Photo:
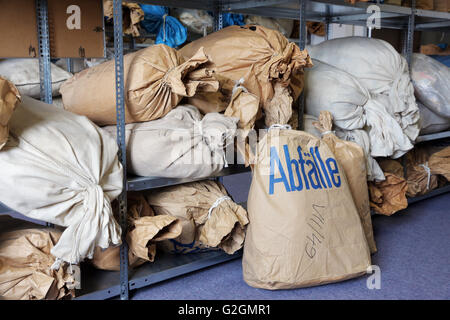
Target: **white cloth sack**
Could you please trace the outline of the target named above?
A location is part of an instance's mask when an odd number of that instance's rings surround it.
[[[429,109],[436,114],[446,118],[450,120],[450,68],[434,59],[422,54],[414,53],[412,59],[411,77],[414,87],[416,97],[421,102]]]
[[[0,75],[6,78],[15,84],[21,94],[36,98],[40,98],[40,82],[39,63],[39,59],[24,58],[22,59],[8,59],[0,60]],[[63,82],[72,77],[72,74],[52,63],[51,65],[52,96],[59,96],[59,89]]]
[[[209,33],[213,32],[213,18],[208,12],[204,10],[190,9],[183,9],[177,8],[173,10],[173,14],[188,30],[190,32],[198,34],[205,35],[205,32]]]
[[[383,40],[363,37],[346,37],[325,41],[315,46],[307,47],[311,57],[329,64],[349,73],[357,78],[361,85],[365,87],[372,94],[382,94],[387,96],[390,102],[386,104],[386,110],[394,117],[410,140],[414,142],[419,133],[419,113],[417,105],[415,101],[414,92],[409,73],[407,61],[387,42]]]
[[[190,105],[181,105],[172,110],[163,118],[151,121],[126,125],[127,165],[129,172],[140,176],[151,176],[177,178],[202,178],[218,173],[226,164],[224,147],[229,143],[231,143],[236,131],[238,118],[227,117],[218,113],[208,113],[203,118],[198,109]],[[116,127],[112,126],[102,127],[114,136],[116,135]]]
[[[254,16],[250,15],[245,18],[245,24],[249,25],[254,24],[278,31],[288,38],[291,36],[294,24],[294,20],[288,19],[277,19],[265,17],[258,16]]]
[[[389,100],[384,94],[372,94],[354,77],[349,73],[317,60],[313,59],[314,67],[305,70],[306,113],[318,117],[321,111],[330,111],[333,117],[335,125],[341,129],[348,130],[362,129],[368,132],[370,143],[370,155],[374,157],[389,157],[398,158],[414,147],[394,117],[387,111]]]
[[[58,243],[50,250],[60,264],[62,260],[76,265],[86,257],[92,258],[95,247],[108,248],[111,244],[116,245],[121,243],[121,230],[114,218],[110,202],[122,192],[122,167],[118,160],[116,142],[86,118],[24,96],[23,101],[16,109],[10,122],[10,140],[0,152],[0,201],[8,207],[28,217],[66,227]]]
[[[430,134],[444,131],[450,128],[450,118],[446,118],[439,115],[435,113],[420,102],[418,102],[420,113],[420,122],[421,134]]]

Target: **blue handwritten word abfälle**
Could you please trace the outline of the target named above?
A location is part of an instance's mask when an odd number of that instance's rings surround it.
[[[274,184],[283,182],[286,192],[316,189],[325,189],[334,187],[339,188],[341,185],[341,179],[336,160],[333,158],[328,158],[323,162],[317,146],[309,148],[309,152],[304,152],[300,146],[297,147],[298,159],[291,157],[286,143],[283,147],[289,180],[287,179],[286,172],[282,164],[276,147],[272,146],[270,150],[270,165],[269,188],[269,195],[274,194]],[[275,167],[277,167],[280,177],[275,179]],[[294,179],[294,173],[297,177],[298,185]]]

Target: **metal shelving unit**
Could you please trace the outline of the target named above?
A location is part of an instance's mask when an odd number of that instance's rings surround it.
[[[372,14],[365,12],[371,3],[360,2],[352,5],[341,0],[326,0],[318,1],[296,0],[192,0],[188,1],[178,0],[136,0],[128,2],[145,3],[164,6],[207,10],[214,12],[214,30],[222,29],[222,12],[231,12],[281,18],[300,19],[299,35],[299,47],[303,49],[306,43],[306,20],[329,23],[337,23],[357,25],[365,25],[367,18]],[[134,270],[128,270],[128,248],[124,237],[120,252],[120,272],[115,272],[96,270],[88,265],[82,266],[82,289],[77,292],[78,299],[103,299],[119,296],[124,300],[129,298],[129,290],[139,288],[240,257],[241,251],[231,256],[219,251],[215,251],[185,255],[171,255],[158,252],[155,262],[146,264]],[[125,235],[127,216],[127,203],[126,192],[151,189],[184,183],[202,179],[172,179],[156,177],[126,177],[127,164],[125,138],[123,62],[122,0],[114,0],[114,49],[116,68],[117,140],[119,148],[119,157],[125,172],[123,183],[124,191],[118,198],[120,210],[120,224]],[[450,29],[450,14],[442,12],[419,10],[415,10],[415,0],[412,0],[412,8],[380,4],[381,14],[381,26],[385,28],[403,29],[407,31],[404,54],[409,58],[412,50],[413,30],[435,30]],[[37,7],[40,70],[41,74],[41,99],[51,104],[50,59],[50,50],[48,40],[48,23],[46,15],[47,7],[46,0],[36,0]],[[250,171],[242,166],[233,166],[224,170],[214,178]],[[418,142],[428,141],[450,137],[450,131],[437,134],[419,137]],[[299,124],[302,124],[303,110],[303,98],[299,99]],[[435,195],[450,191],[450,185],[428,193]],[[410,199],[410,203],[421,200],[426,196]],[[2,208],[0,204],[0,212],[8,208]]]

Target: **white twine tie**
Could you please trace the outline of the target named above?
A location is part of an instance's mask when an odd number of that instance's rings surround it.
[[[321,135],[322,137],[327,134],[335,134],[335,133],[334,129],[333,131],[329,130],[330,131],[325,131],[321,133]]]
[[[219,198],[218,198],[209,209],[207,219],[209,219],[212,213],[213,209],[214,209],[218,206],[224,201],[226,200],[230,200],[232,199],[228,196],[223,196]]]
[[[245,93],[248,93],[248,90],[244,87],[241,85],[244,83],[244,79],[243,77],[238,80],[233,82],[235,83],[233,88],[232,91],[232,96],[233,96],[238,88],[242,88]]]
[[[418,165],[424,168],[424,169],[427,173],[427,185],[426,189],[428,190],[429,188],[431,176],[431,171],[429,167],[428,166],[428,162],[424,163],[426,164],[420,164]]]
[[[58,271],[60,268],[63,261],[61,258],[56,258],[55,261],[50,268],[52,270]]]

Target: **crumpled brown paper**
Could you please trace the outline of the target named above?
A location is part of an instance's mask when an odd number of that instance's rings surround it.
[[[0,151],[6,143],[9,135],[8,123],[17,105],[20,103],[21,99],[18,89],[9,81],[5,79],[0,76]]]
[[[428,163],[428,165],[431,170],[432,174],[436,174],[441,175],[445,177],[447,181],[450,181],[450,147],[446,147],[440,151],[433,153],[430,157]]]
[[[370,208],[368,189],[366,175],[367,177],[366,159],[363,149],[355,143],[339,139],[332,131],[332,116],[330,112],[321,110],[318,122],[313,122],[313,124],[322,134],[322,139],[328,146],[335,156],[337,160],[343,168],[345,175],[347,179],[352,196],[358,212],[371,253],[377,252],[376,244],[374,239]]]
[[[129,227],[127,235],[127,242],[129,247],[128,258],[129,266],[133,268],[137,267],[148,261],[153,263],[156,253],[156,242],[178,237],[181,233],[181,225],[175,217],[166,215],[154,216],[154,212],[148,204],[142,193],[130,193],[128,195],[128,221]],[[120,270],[120,247],[111,247],[103,251],[97,246],[92,263],[96,268],[104,270]],[[115,208],[115,212],[117,216],[118,208]]]
[[[261,106],[267,111],[272,105],[278,107],[282,110],[289,110],[293,100],[297,99],[303,88],[303,69],[312,66],[311,59],[306,50],[301,51],[296,44],[287,40],[280,32],[255,25],[248,25],[244,26],[230,26],[207,36],[192,42],[179,50],[184,57],[192,57],[199,48],[204,47],[206,55],[211,59],[207,66],[215,71],[220,76],[236,81],[243,77],[245,86],[249,92],[259,97]],[[292,99],[283,99],[279,97],[274,100],[276,82],[280,84],[280,88],[287,88],[281,91],[285,94],[291,93]],[[208,94],[198,98],[206,99],[206,103],[211,103],[214,99],[209,99]],[[278,106],[282,102],[287,106]],[[289,121],[289,116],[283,124]],[[227,99],[230,100],[231,94]],[[197,104],[189,102],[196,106]]]
[[[229,198],[223,198],[228,195],[223,185],[215,181],[207,180],[165,188],[160,190],[149,191],[145,196],[157,215],[165,214],[174,216],[181,221],[183,230],[180,236],[173,240],[161,242],[161,249],[173,253],[186,253],[197,252],[214,248],[220,248],[230,255],[242,248],[245,236],[245,228],[248,223],[247,211],[242,207]]]
[[[406,178],[408,186],[407,195],[409,197],[413,197],[422,195],[438,187],[438,176],[432,173],[429,166],[429,160],[434,148],[417,146],[405,155],[406,159]]]
[[[62,232],[55,229],[45,228],[27,229],[15,230],[0,234],[0,299],[13,300],[54,300],[74,296],[74,291],[67,288],[75,282],[69,271],[69,265],[61,266],[58,271],[49,269],[55,261],[55,258],[51,255],[50,250],[59,239]],[[1,223],[8,223],[9,217],[2,217]]]
[[[214,79],[212,71],[203,67],[209,61],[202,47],[187,61],[174,49],[163,44],[159,44],[125,55],[124,60],[125,102],[126,106],[125,111],[126,123],[141,122],[154,120],[162,117],[178,105],[183,97],[192,97],[195,93],[200,91],[215,92],[219,87],[218,81]],[[100,125],[116,124],[115,77],[115,65],[113,60],[84,70],[76,74],[62,85],[60,89],[63,98],[64,108],[69,111],[86,116],[94,122]]]
[[[138,4],[134,3],[122,2],[123,18],[123,33],[128,35],[132,35],[134,37],[140,37],[139,25],[140,21],[144,20],[144,12]],[[104,0],[103,3],[104,16],[109,19],[113,19],[113,1],[109,0]]]
[[[374,210],[376,212],[385,215],[391,215],[398,211],[406,208],[408,204],[407,201],[406,194],[408,186],[403,173],[403,167],[398,161],[389,159],[384,159],[378,162],[385,175],[385,180],[378,182],[369,182],[370,205]]]

